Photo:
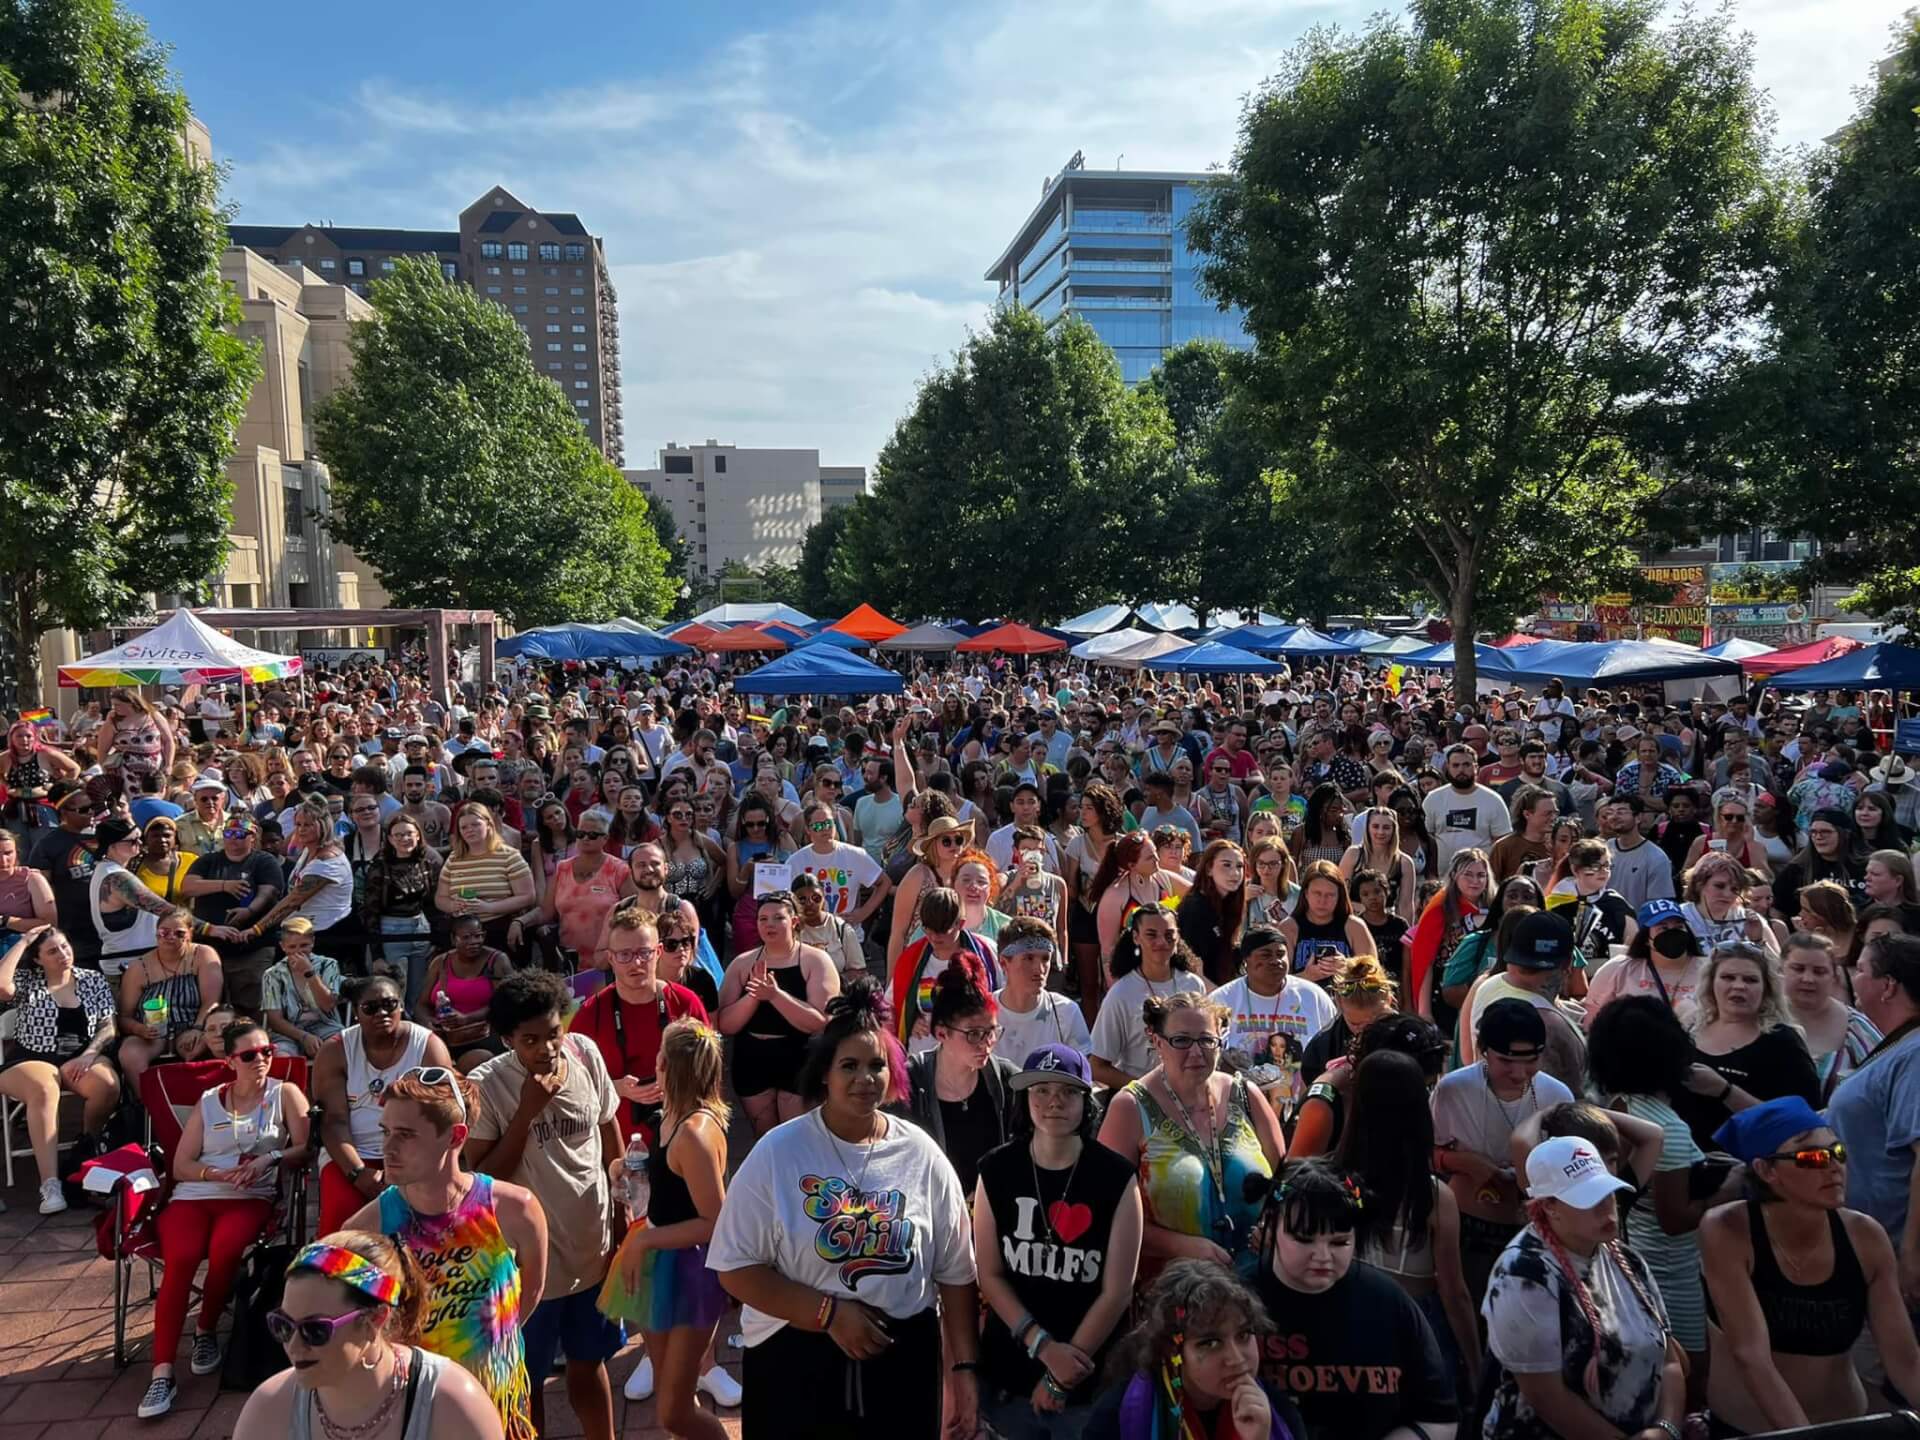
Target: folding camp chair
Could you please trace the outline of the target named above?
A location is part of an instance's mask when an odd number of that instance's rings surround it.
[[[149,1303],[157,1296],[156,1274],[160,1263],[156,1226],[158,1213],[171,1197],[171,1165],[180,1145],[189,1114],[207,1091],[229,1080],[232,1072],[224,1060],[204,1060],[154,1065],[141,1075],[140,1095],[148,1114],[149,1156],[152,1172],[162,1178],[158,1194],[132,1195],[128,1186],[115,1187],[115,1206],[103,1219],[102,1253],[114,1262],[115,1361],[122,1368],[130,1361],[125,1325],[131,1308],[134,1266],[143,1260],[148,1267]],[[289,1176],[283,1174],[273,1213],[261,1243],[300,1242],[306,1236],[308,1187],[311,1165]],[[308,1090],[308,1059],[281,1056],[271,1062],[269,1076]]]

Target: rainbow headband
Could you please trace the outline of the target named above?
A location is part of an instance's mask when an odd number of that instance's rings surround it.
[[[401,1278],[384,1271],[357,1253],[342,1247],[316,1242],[303,1247],[288,1268],[289,1274],[302,1270],[313,1271],[339,1281],[383,1304],[392,1305],[397,1301],[402,1285]]]

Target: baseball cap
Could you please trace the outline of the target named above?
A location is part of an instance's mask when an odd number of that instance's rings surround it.
[[[1528,1195],[1533,1200],[1555,1199],[1576,1209],[1591,1209],[1615,1194],[1633,1188],[1610,1173],[1596,1147],[1587,1139],[1575,1136],[1564,1136],[1542,1141],[1528,1156],[1526,1166]]]
[[[1510,1054],[1515,1045],[1530,1047],[1535,1050],[1544,1050],[1546,1039],[1545,1022],[1539,1010],[1530,1001],[1514,997],[1495,1000],[1482,1013],[1476,1028],[1476,1037],[1481,1051]]]
[[[1655,898],[1643,903],[1636,914],[1636,920],[1641,931],[1650,930],[1652,926],[1669,921],[1686,919],[1684,911],[1678,903],[1668,898]]]
[[[1520,919],[1503,959],[1506,964],[1527,970],[1542,971],[1556,969],[1571,962],[1575,947],[1574,933],[1566,920],[1551,911],[1539,911]]]
[[[1021,1090],[1040,1083],[1062,1083],[1075,1084],[1090,1092],[1093,1088],[1090,1067],[1086,1058],[1072,1046],[1056,1043],[1041,1047],[1028,1055],[1021,1069],[1009,1082],[1013,1089]]]
[[[209,790],[224,792],[227,788],[226,781],[220,776],[210,771],[203,771],[192,781],[191,790],[196,793]]]

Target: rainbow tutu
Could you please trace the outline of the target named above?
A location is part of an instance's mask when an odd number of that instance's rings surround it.
[[[632,1330],[662,1332],[685,1326],[712,1328],[731,1306],[732,1300],[706,1262],[708,1249],[704,1244],[675,1249],[648,1250],[639,1257],[637,1283],[628,1283],[629,1246],[645,1226],[644,1220],[631,1227],[607,1273],[597,1302],[599,1310],[608,1317],[622,1322]]]

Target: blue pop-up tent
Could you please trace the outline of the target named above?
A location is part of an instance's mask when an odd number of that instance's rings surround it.
[[[1361,651],[1361,644],[1336,639],[1309,626],[1285,626],[1281,635],[1263,648],[1269,652],[1306,658],[1333,658],[1356,655]]]
[[[627,621],[602,625],[569,622],[527,631],[496,643],[496,656],[579,661],[621,659],[651,659],[692,653],[691,647]]]
[[[736,693],[763,695],[861,695],[902,693],[904,687],[901,675],[831,645],[811,645],[786,654],[733,681]]]
[[[1339,643],[1357,646],[1364,650],[1369,647],[1386,643],[1390,637],[1363,627],[1331,631],[1328,637]]]
[[[818,647],[834,648],[849,651],[870,649],[870,643],[857,636],[828,628],[795,643],[794,648],[799,651]]]
[[[1394,656],[1394,662],[1404,666],[1427,668],[1452,668],[1455,663],[1454,641],[1449,640]],[[1476,641],[1473,647],[1478,670],[1488,673],[1509,673],[1512,651],[1504,651]]]
[[[1263,657],[1214,640],[1144,660],[1142,668],[1150,671],[1201,674],[1238,674],[1261,675],[1285,673],[1288,667],[1280,661]]]
[[[1633,640],[1602,642],[1544,642],[1497,652],[1505,658],[1507,672],[1517,677],[1543,680],[1553,678],[1584,684],[1669,681],[1741,675],[1741,668],[1737,660],[1712,656],[1690,647]]]
[[[1766,678],[1763,682],[1772,688],[1789,691],[1806,691],[1836,689],[1882,689],[1900,691],[1920,689],[1920,648],[1891,642],[1880,642],[1857,649],[1829,660]]]
[[[1210,637],[1210,642],[1225,645],[1255,653],[1271,650],[1275,643],[1291,633],[1296,627],[1284,624],[1277,625],[1247,624],[1218,632]]]
[[[1738,660],[1775,652],[1776,647],[1739,637],[1734,637],[1704,648],[1703,653],[1717,657]]]

